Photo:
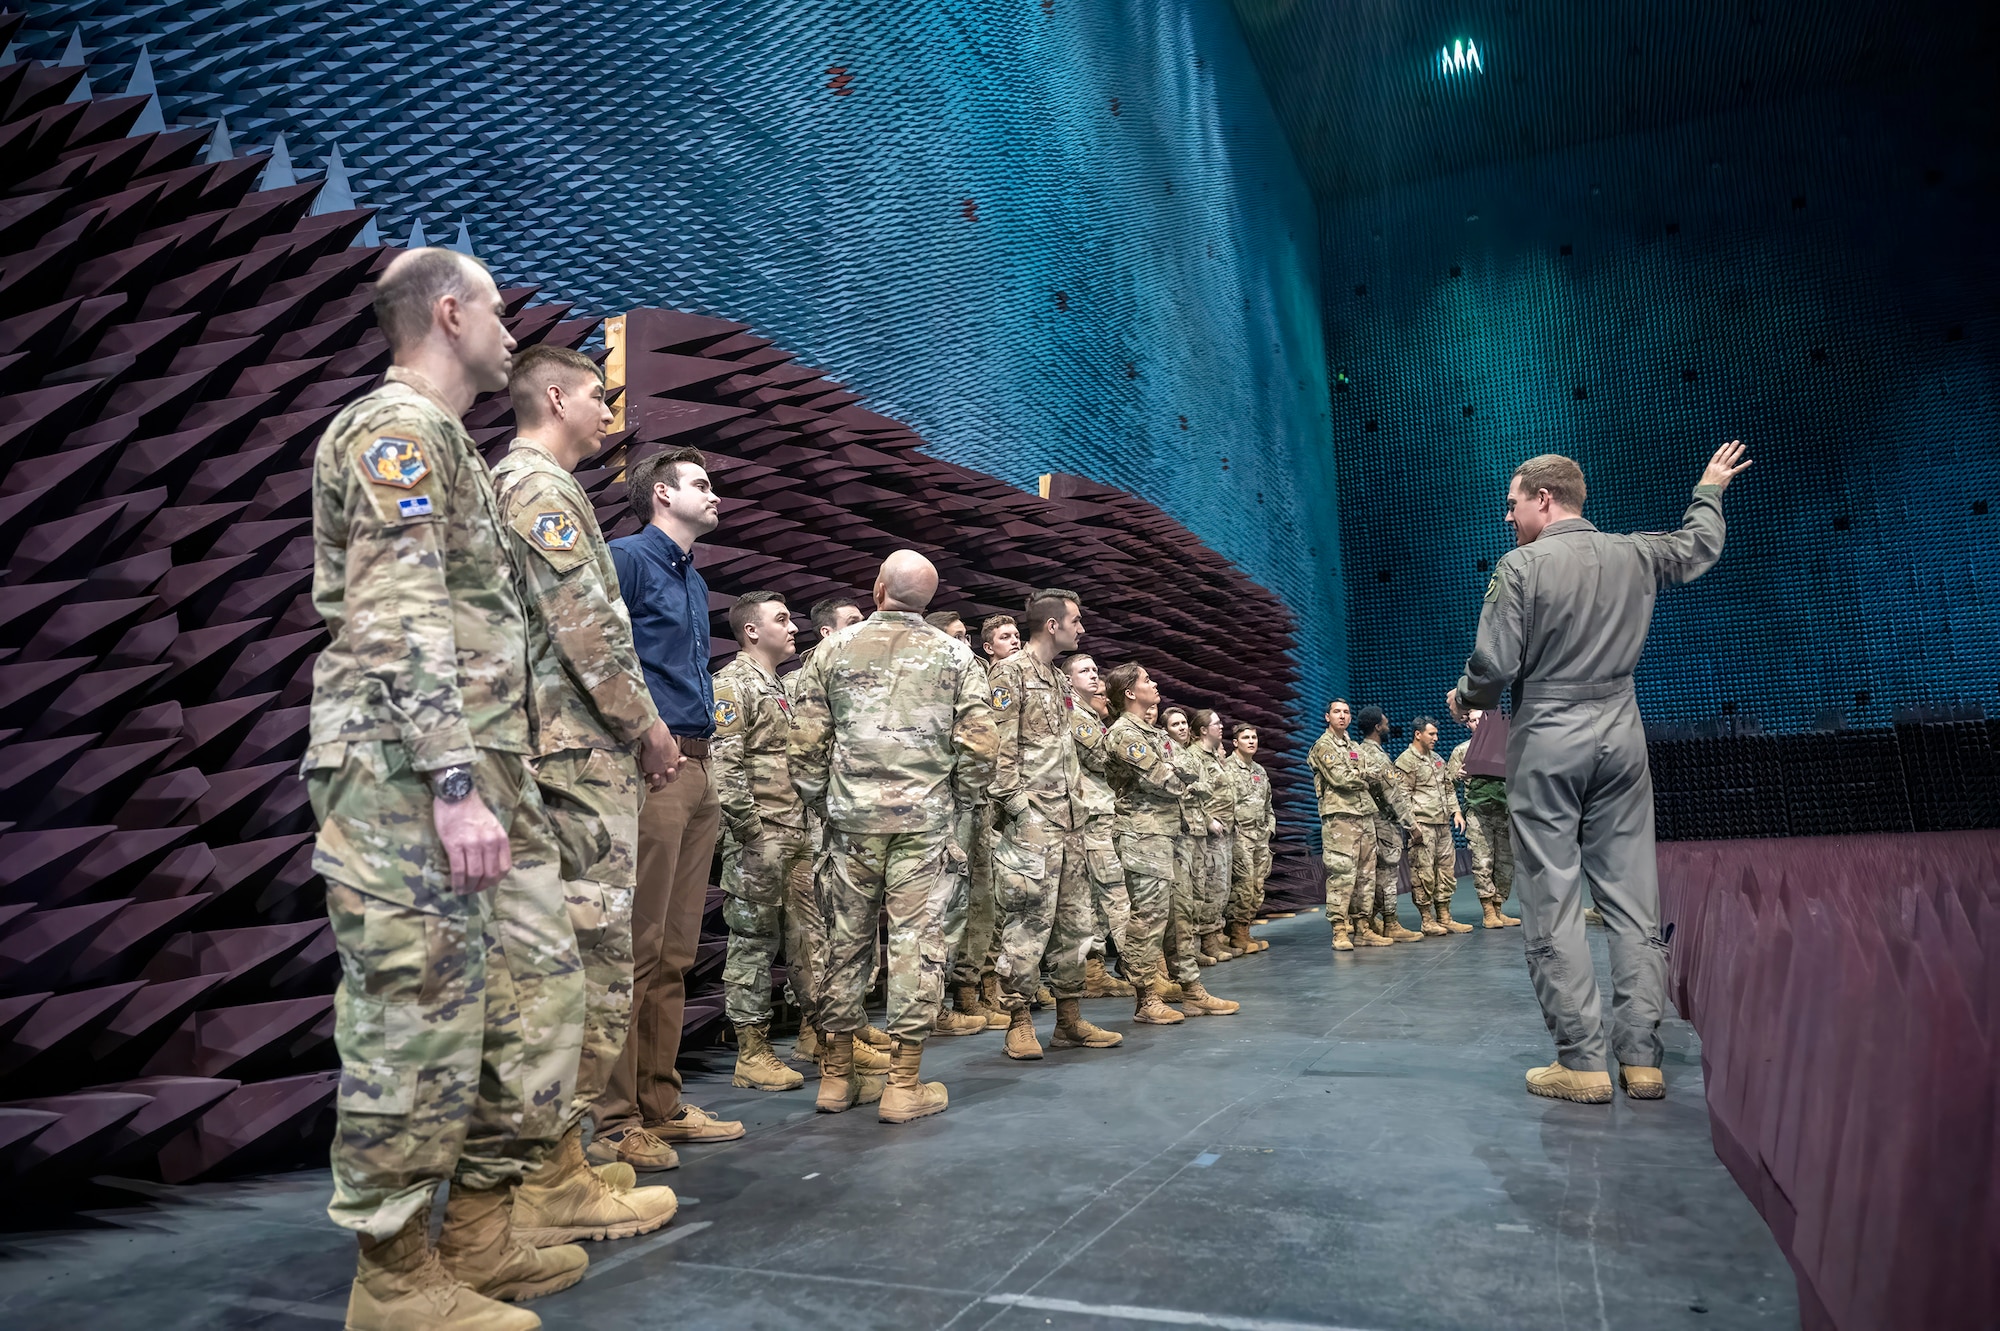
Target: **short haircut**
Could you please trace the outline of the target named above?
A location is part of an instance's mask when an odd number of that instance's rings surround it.
[[[948,611],[933,611],[924,616],[925,622],[933,627],[948,633],[950,625],[955,622],[962,622],[962,616],[956,612]]]
[[[1411,732],[1413,736],[1419,734],[1428,727],[1436,727],[1438,723],[1434,718],[1427,716],[1419,716],[1411,722]]]
[[[1348,705],[1352,714],[1352,707],[1348,700],[1343,697],[1336,696],[1328,701],[1327,705],[1323,710],[1323,715],[1331,710],[1336,705]]]
[[[1193,712],[1188,708],[1179,704],[1170,704],[1162,707],[1159,714],[1159,724],[1164,728],[1172,714],[1178,713],[1188,720],[1191,730],[1193,726]]]
[[[1354,721],[1364,738],[1371,736],[1387,720],[1386,713],[1380,708],[1372,705],[1363,708],[1355,714]]]
[[[1258,733],[1258,727],[1250,723],[1244,722],[1237,722],[1229,728],[1229,738],[1233,745],[1240,736],[1246,732],[1254,734]]]
[[[475,290],[474,273],[485,273],[485,265],[476,259],[445,248],[421,248],[403,254],[375,284],[372,300],[376,320],[393,352],[421,341],[431,328],[435,303],[448,295],[464,301]]]
[[[1108,703],[1113,711],[1121,713],[1125,710],[1130,692],[1135,687],[1142,668],[1138,662],[1124,662],[1103,675]]]
[[[586,354],[567,348],[539,343],[528,347],[513,356],[509,377],[508,390],[517,421],[540,422],[544,417],[544,393],[549,385],[589,377],[600,383],[604,382],[604,370]]]
[[[1075,667],[1077,663],[1087,661],[1095,665],[1095,659],[1089,652],[1081,651],[1075,651],[1062,656],[1055,663],[1058,667],[1067,672]]]
[[[821,598],[811,606],[809,616],[816,629],[822,633],[829,631],[841,609],[852,608],[859,612],[860,608],[857,599],[845,594],[835,594]]]
[[[642,523],[650,523],[654,515],[653,491],[656,484],[665,484],[671,489],[678,489],[681,478],[679,467],[685,463],[706,469],[707,460],[699,450],[691,447],[679,447],[648,456],[627,467],[627,492],[630,508]]]
[[[1557,504],[1581,513],[1588,495],[1583,470],[1575,461],[1563,455],[1543,454],[1529,459],[1516,468],[1512,478],[1520,480],[1523,489],[1531,496],[1545,489]]]
[[[982,645],[990,648],[994,638],[1001,628],[1016,625],[1016,620],[1009,614],[994,614],[983,621],[980,630],[980,640]]]
[[[1074,603],[1081,609],[1081,598],[1075,593],[1061,588],[1047,588],[1034,591],[1027,598],[1024,607],[1024,614],[1029,636],[1042,632],[1046,622],[1051,619],[1061,620],[1066,615],[1066,605]]]
[[[760,590],[741,595],[730,609],[728,619],[732,634],[741,645],[745,627],[762,613],[757,608],[763,604],[774,603],[784,606],[786,602],[783,593],[773,590]]]

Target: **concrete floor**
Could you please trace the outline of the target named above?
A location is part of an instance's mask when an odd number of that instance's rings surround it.
[[[893,1129],[866,1112],[818,1117],[806,1089],[781,1096],[731,1090],[726,1064],[689,1080],[697,1104],[749,1122],[745,1140],[685,1151],[683,1168],[664,1176],[685,1202],[671,1227],[640,1239],[591,1246],[593,1269],[581,1286],[533,1305],[551,1328],[886,1328],[1233,1328],[1237,1331],[1796,1327],[1796,1290],[1781,1252],[1711,1152],[1695,1033],[1669,1022],[1666,1101],[1585,1107],[1527,1097],[1521,1074],[1552,1056],[1512,929],[1332,955],[1325,920],[1313,913],[1261,929],[1272,949],[1210,971],[1213,991],[1245,1003],[1239,1016],[1135,1030],[1123,999],[1087,1003],[1086,1014],[1129,1035],[1117,1050],[1060,1052],[1032,1065],[1006,1061],[998,1034],[934,1041],[925,1068],[952,1092],[947,1114]],[[131,1208],[91,1213],[94,1227],[0,1238],[0,1325],[97,1331],[338,1326],[352,1269],[352,1243],[324,1221],[325,1176],[316,1171],[234,1183],[135,1191]]]

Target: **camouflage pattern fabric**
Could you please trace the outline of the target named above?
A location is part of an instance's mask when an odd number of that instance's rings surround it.
[[[1200,931],[1197,910],[1197,877],[1205,869],[1205,838],[1197,838],[1184,831],[1174,838],[1175,869],[1163,942],[1163,952],[1167,978],[1185,984],[1199,980]]]
[[[726,1018],[736,1027],[768,1026],[772,1013],[771,971],[783,940],[804,937],[799,927],[788,930],[786,917],[798,868],[813,861],[804,828],[765,822],[758,837],[747,846],[735,840],[733,833],[725,835],[723,846],[724,921],[729,933],[723,976]],[[809,1025],[816,1009],[811,959],[808,955],[801,976],[794,976],[793,994]],[[788,959],[802,955],[794,945],[788,945]]]
[[[1363,746],[1354,742],[1343,732],[1329,730],[1322,734],[1309,752],[1308,764],[1313,773],[1318,813],[1372,816],[1378,812],[1378,803],[1371,794],[1372,784]]]
[[[1377,807],[1376,820],[1376,840],[1377,850],[1374,892],[1367,904],[1352,904],[1352,913],[1362,915],[1378,909],[1391,917],[1396,912],[1400,869],[1405,836],[1416,828],[1416,821],[1411,811],[1409,793],[1403,777],[1377,740],[1371,739],[1361,742],[1359,749],[1370,796]]]
[[[1450,824],[1460,811],[1454,787],[1449,777],[1446,760],[1434,751],[1424,755],[1413,744],[1398,755],[1394,765],[1402,775],[1409,794],[1412,815],[1417,821],[1427,824]]]
[[[360,741],[344,746],[338,762],[308,772],[308,792],[322,828],[312,864],[323,875],[342,977],[335,995],[336,1045],[341,1062],[332,1157],[334,1192],[328,1214],[341,1226],[385,1240],[430,1204],[441,1179],[484,1190],[514,1183],[546,1159],[569,1126],[585,1024],[585,979],[557,868],[557,854],[528,764],[518,753],[478,752],[473,775],[480,796],[508,833],[514,866],[492,890],[465,897],[451,892],[444,850],[432,826],[430,793],[400,743]]]
[[[616,570],[592,505],[572,475],[539,447],[517,440],[494,471],[496,494],[524,591],[528,616],[536,753],[549,754],[578,749],[626,750],[637,743],[659,719],[634,648],[628,612],[619,594]]]
[[[1271,870],[1272,856],[1269,835],[1252,839],[1244,829],[1239,828],[1231,863],[1231,889],[1227,917],[1230,923],[1247,925],[1254,920],[1263,903],[1265,886]]]
[[[313,601],[332,637],[314,664],[308,751],[301,770],[339,765],[340,758],[317,750],[354,741],[393,741],[405,747],[418,772],[473,763],[478,749],[529,753],[529,672],[525,614],[502,530],[490,472],[454,413],[423,377],[399,367],[388,370],[388,382],[342,409],[322,435],[313,466],[312,503],[315,550]]]
[[[826,933],[820,960],[820,1021],[828,1033],[857,1033],[868,1023],[864,1003],[873,981],[878,921],[886,907],[889,924],[886,1033],[908,1044],[919,1044],[930,1035],[941,1003],[951,953],[946,927],[960,873],[950,862],[951,836],[941,831],[873,835],[849,832],[831,823],[815,869],[816,894]]]
[[[1500,907],[1512,893],[1514,862],[1511,828],[1507,808],[1481,804],[1473,806],[1468,812],[1466,827],[1467,840],[1471,851],[1474,882],[1480,900]]]
[[[1375,819],[1371,816],[1337,813],[1328,813],[1321,816],[1322,854],[1325,875],[1326,913],[1329,920],[1337,921],[1366,912],[1366,902],[1372,901],[1375,888]]]
[[[546,805],[560,798],[588,810],[606,835],[608,849],[602,857],[562,884],[565,904],[581,956],[585,988],[585,1029],[570,1124],[579,1123],[605,1088],[628,1034],[633,992],[633,913],[639,811],[646,790],[636,757],[622,750],[576,749],[533,760],[536,781]]]
[[[785,686],[748,653],[740,652],[712,678],[715,701],[711,778],[716,786],[725,831],[746,847],[756,840],[766,824],[805,830],[807,810],[792,782],[789,761],[793,705]]]
[[[1165,973],[1164,942],[1172,914],[1176,876],[1176,841],[1181,829],[1182,783],[1167,754],[1168,738],[1163,731],[1128,713],[1115,719],[1106,733],[1103,749],[1105,776],[1114,793],[1118,856],[1125,874],[1130,913],[1123,951],[1127,975],[1135,981],[1157,982]]]
[[[1085,851],[1092,879],[1094,928],[1098,947],[1108,939],[1122,957],[1126,951],[1125,935],[1131,912],[1129,894],[1116,846],[1116,798],[1107,774],[1108,728],[1088,705],[1078,704],[1070,730],[1079,761],[1079,801],[1085,817]]]

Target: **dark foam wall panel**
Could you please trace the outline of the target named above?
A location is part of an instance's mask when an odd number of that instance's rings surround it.
[[[143,46],[149,51],[168,123],[226,117],[242,148],[269,149],[281,133],[303,178],[314,178],[339,147],[358,203],[381,208],[384,236],[401,243],[419,218],[435,242],[467,222],[474,248],[509,281],[550,283],[599,310],[655,303],[753,322],[813,364],[834,364],[878,406],[915,426],[938,455],[1028,489],[1046,471],[1084,475],[1155,502],[1293,607],[1310,648],[1298,663],[1314,694],[1344,674],[1338,529],[1332,490],[1313,207],[1224,0],[917,0],[855,6],[811,0],[338,4],[315,9],[260,0],[192,10],[169,0],[63,0],[33,5],[20,49],[53,61],[80,27],[93,80],[122,92]]]
[[[1910,706],[1956,704],[1967,719],[1995,706],[2000,607],[1992,594],[2000,567],[2000,402],[1994,394],[2000,261],[1991,245],[1989,161],[1928,121],[1923,105],[1882,97],[1831,95],[1735,112],[1422,181],[1325,208],[1326,311],[1341,489],[1355,693],[1401,720],[1436,708],[1470,648],[1488,564],[1513,544],[1501,519],[1507,476],[1522,458],[1548,450],[1577,456],[1592,482],[1588,516],[1610,530],[1673,527],[1710,449],[1740,435],[1758,460],[1726,500],[1732,536],[1720,566],[1693,586],[1661,595],[1638,685],[1649,722],[1791,731],[1838,724],[1884,727]]]

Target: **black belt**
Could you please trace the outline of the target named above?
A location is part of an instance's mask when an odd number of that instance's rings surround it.
[[[705,761],[710,755],[710,739],[702,737],[674,735],[682,757]]]

